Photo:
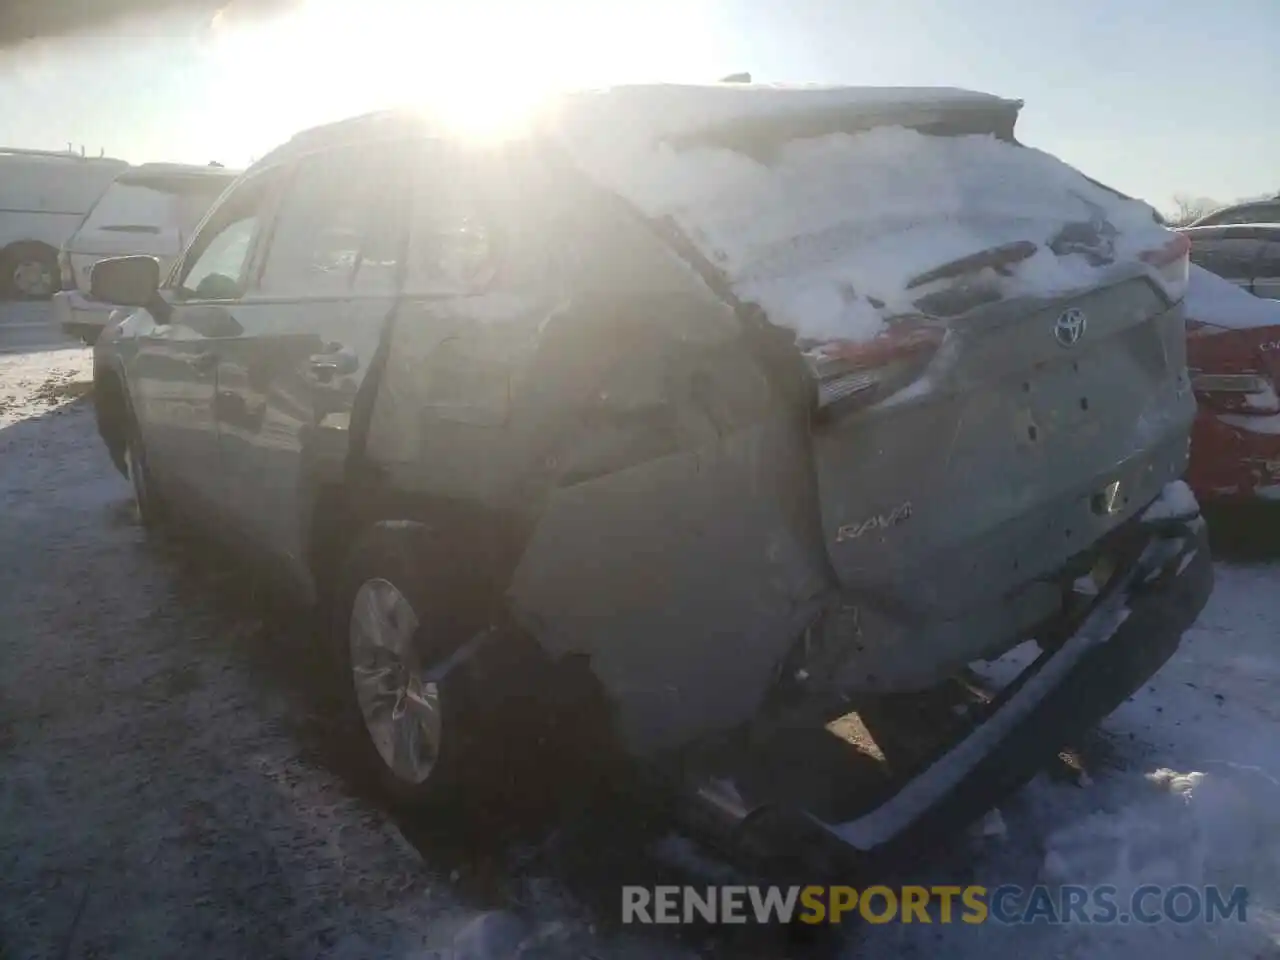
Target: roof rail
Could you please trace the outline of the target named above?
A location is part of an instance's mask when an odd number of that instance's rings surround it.
[[[401,130],[426,129],[426,122],[403,110],[382,110],[359,115],[308,128],[296,133],[287,141],[271,150],[250,166],[255,169],[263,168],[281,160],[306,153],[312,150],[336,146],[382,130],[396,131]]]
[[[111,163],[125,163],[115,158],[101,157],[87,157],[80,153],[69,150],[47,150],[31,148],[9,147],[0,146],[0,156],[10,155],[21,156],[43,157],[74,160],[86,162],[98,162],[105,161]]]

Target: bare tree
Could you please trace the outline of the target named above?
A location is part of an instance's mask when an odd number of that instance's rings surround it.
[[[1184,226],[1212,211],[1223,205],[1212,199],[1204,197],[1196,197],[1186,194],[1177,194],[1173,196],[1174,209],[1167,219],[1170,226]]]

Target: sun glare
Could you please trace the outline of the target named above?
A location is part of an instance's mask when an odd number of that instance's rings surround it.
[[[716,35],[697,0],[650,0],[646,5],[619,5],[578,0],[545,0],[536,4],[514,0],[330,0],[305,0],[270,22],[245,20],[213,30],[227,101],[252,105],[238,132],[256,150],[265,149],[305,127],[387,107],[415,109],[456,130],[478,137],[500,137],[521,130],[543,103],[562,90],[642,79],[710,79],[715,76]]]
[[[504,14],[500,28],[478,12],[398,0],[366,0],[359,4],[334,0],[311,0],[275,21],[218,30],[225,72],[233,78],[249,64],[258,65],[254,78],[259,83],[265,74],[273,81],[270,94],[259,89],[244,101],[256,105],[251,121],[257,126],[288,124],[289,131],[362,112],[390,107],[414,109],[457,131],[477,137],[499,137],[519,131],[543,101],[584,73],[584,64],[574,57],[573,45],[550,31],[535,16]]]

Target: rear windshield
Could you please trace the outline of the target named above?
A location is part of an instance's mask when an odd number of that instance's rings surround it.
[[[694,133],[666,138],[677,151],[700,147],[715,147],[732,150],[766,163],[776,158],[783,147],[790,142],[839,134],[851,135],[883,127],[907,128],[923,135],[945,137],[985,135],[1013,143],[1017,109],[1011,104],[983,105],[973,107],[940,109],[925,106],[914,109],[895,108],[878,111],[839,109],[783,113],[767,117],[753,117],[734,122],[717,124]]]
[[[1221,210],[1198,219],[1193,225],[1198,226],[1246,224],[1280,222],[1280,204],[1250,204]]]
[[[1049,154],[1016,143],[992,112],[948,122],[832,130],[808,116],[718,129],[637,150],[630,156],[595,154],[588,170],[632,203],[642,214],[679,232],[738,299],[760,305],[774,324],[794,330],[802,340],[865,339],[877,334],[888,317],[926,310],[934,316],[951,316],[1008,296],[1047,297],[1090,287],[1117,261],[1136,261],[1138,254],[1166,242],[1150,208],[1098,184]]]
[[[156,234],[175,229],[185,236],[191,232],[204,214],[229,183],[219,177],[118,181],[110,186],[86,218],[82,229],[141,234]]]

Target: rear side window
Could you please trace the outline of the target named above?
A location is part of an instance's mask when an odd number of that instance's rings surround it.
[[[1280,241],[1274,241],[1264,244],[1256,266],[1257,276],[1261,278],[1273,279],[1280,279]]]
[[[385,294],[394,293],[403,244],[406,201],[404,182],[404,150],[382,144],[370,144],[325,151],[302,160],[282,200],[258,286],[263,294],[313,297],[362,293]]]
[[[1225,279],[1240,281],[1251,280],[1255,274],[1257,262],[1263,245],[1256,240],[1244,239],[1215,239],[1192,242],[1191,262]]]
[[[528,145],[511,145],[493,152],[466,153],[438,144],[429,144],[415,167],[413,178],[413,214],[409,229],[409,249],[405,292],[422,296],[468,296],[496,289],[511,290],[543,286],[556,269],[552,264],[565,253],[550,221],[556,190],[554,174]]]
[[[410,230],[410,258],[407,281],[412,293],[432,296],[463,295],[483,290],[492,284],[498,269],[498,228],[485,203],[483,178],[477,169],[430,151],[415,176],[413,217]]]

